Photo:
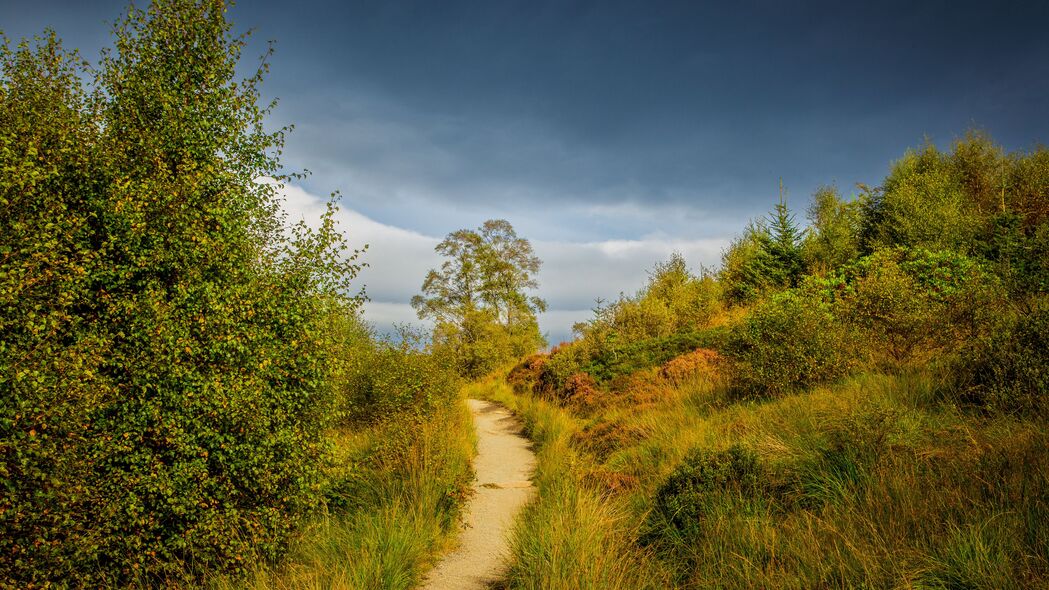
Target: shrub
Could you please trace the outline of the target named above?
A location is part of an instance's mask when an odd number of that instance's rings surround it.
[[[956,372],[965,400],[994,410],[1013,413],[1048,414],[1049,408],[1046,397],[1049,393],[1049,302],[1041,301],[1028,313],[1003,315],[988,335],[973,342],[961,354]]]
[[[1002,212],[991,217],[976,243],[976,251],[990,262],[990,266],[999,277],[1010,296],[1015,299],[1021,299],[1028,295],[1049,292],[1049,221],[1044,220],[1036,224],[1028,224],[1020,214],[1013,212]]]
[[[679,332],[666,337],[650,339],[631,343],[616,350],[597,355],[589,359],[584,370],[600,382],[608,382],[618,377],[661,365],[680,355],[699,348],[716,349],[722,347],[727,333],[724,328],[718,327],[697,331]]]
[[[900,246],[950,250],[967,250],[971,245],[980,222],[977,205],[969,192],[959,171],[948,156],[928,143],[919,150],[907,152],[894,166],[883,184],[877,197],[871,201],[867,216],[869,246],[876,248]]]
[[[570,377],[581,372],[581,349],[574,344],[560,346],[552,352],[543,366],[539,378],[539,386],[537,393],[555,401],[566,398],[566,393],[564,389]]]
[[[865,336],[867,349],[880,359],[895,364],[924,360],[933,352],[954,350],[980,333],[989,317],[1001,306],[997,283],[975,259],[947,251],[936,252],[920,249],[895,248],[879,251],[843,268],[835,279],[838,289],[830,294],[841,305],[837,312]]]
[[[596,456],[599,461],[604,461],[617,450],[637,443],[645,439],[649,433],[641,427],[628,424],[622,421],[611,421],[609,422],[599,422],[589,426],[573,435],[572,442],[581,446],[588,452]]]
[[[441,350],[433,351],[420,347],[420,336],[405,332],[401,334],[400,342],[378,341],[369,348],[357,351],[355,355],[359,358],[341,396],[343,405],[342,412],[350,422],[373,422],[381,420],[389,421],[411,415],[419,418],[430,416],[438,409],[446,406],[455,398],[460,382],[456,369],[455,361]]]
[[[699,449],[691,451],[657,490],[646,527],[645,541],[657,542],[663,537],[678,539],[687,544],[697,541],[703,533],[703,522],[712,504],[720,498],[738,500],[751,498],[760,493],[764,478],[763,470],[754,451],[735,445],[724,451],[716,452]]]
[[[537,389],[546,364],[549,358],[548,354],[535,354],[527,357],[517,365],[514,366],[508,374],[507,381],[516,393],[520,394],[533,393],[538,393]]]
[[[641,341],[668,338],[680,333],[694,332],[709,324],[722,308],[722,288],[714,275],[703,270],[698,276],[689,271],[683,257],[675,252],[668,261],[656,265],[649,274],[649,280],[645,287],[632,297],[622,296],[616,301],[606,306],[600,301],[592,320],[575,325],[575,329],[581,336],[581,345],[585,350],[587,359],[602,356],[619,358],[623,349]]]
[[[660,375],[672,384],[679,385],[699,375],[713,375],[721,361],[721,357],[715,350],[701,348],[689,353],[678,356],[663,364],[660,370]]]
[[[222,1],[153,3],[147,14],[133,9],[117,31],[117,50],[103,58],[98,70],[87,70],[53,38],[0,49],[0,316],[0,570],[0,587],[157,585],[176,579],[200,580],[206,570],[238,571],[254,558],[279,558],[290,536],[320,498],[322,438],[332,398],[325,318],[333,300],[352,313],[354,302],[342,298],[357,267],[342,254],[329,210],[317,232],[300,226],[287,237],[278,214],[277,187],[255,180],[278,175],[282,136],[262,129],[264,111],[256,106],[261,75],[240,82],[233,78],[242,41],[231,36]],[[98,94],[83,90],[93,82]]]
[[[485,376],[534,351],[545,344],[535,318],[518,318],[511,326],[501,323],[496,313],[488,309],[465,310],[453,319],[438,319],[433,331],[434,350],[454,361],[459,375],[469,379],[475,379]]]
[[[598,399],[600,392],[596,383],[592,377],[585,373],[580,372],[571,375],[566,381],[563,388],[564,395],[563,400],[565,402],[586,407],[594,404]]]
[[[807,216],[811,224],[811,230],[805,234],[803,245],[803,255],[807,266],[822,273],[832,271],[856,257],[859,253],[860,224],[863,201],[859,199],[848,201],[842,199],[837,188],[832,186],[822,186],[814,194],[812,203],[807,211]]]
[[[733,389],[742,395],[778,395],[845,375],[857,364],[857,357],[847,327],[833,314],[831,305],[820,298],[799,290],[791,290],[776,295],[758,307],[730,333],[727,350],[730,360],[730,377]]]
[[[673,391],[662,377],[658,369],[651,368],[636,371],[627,375],[622,375],[615,378],[608,384],[609,389],[618,397],[623,399],[631,408],[638,409],[665,400]]]

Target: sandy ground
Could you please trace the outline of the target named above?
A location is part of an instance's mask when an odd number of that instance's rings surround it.
[[[535,492],[530,480],[535,468],[535,456],[531,450],[531,443],[521,433],[521,422],[502,406],[491,402],[469,399],[467,403],[473,415],[478,439],[478,454],[474,462],[476,477],[473,486],[475,493],[467,508],[464,528],[459,536],[459,546],[443,558],[431,572],[423,586],[427,590],[460,590],[483,589],[498,581],[505,569],[505,560],[508,555],[508,539],[515,517]]]

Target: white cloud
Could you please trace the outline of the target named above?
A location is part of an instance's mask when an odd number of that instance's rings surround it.
[[[584,321],[592,317],[592,309],[551,309],[539,316],[540,329],[543,334],[547,336],[550,346],[555,346],[561,342],[570,340],[572,335],[572,326],[578,322]]]
[[[351,247],[357,249],[369,246],[363,258],[369,266],[363,269],[357,279],[358,284],[365,286],[368,294],[374,301],[391,303],[398,302],[406,304],[419,289],[427,271],[441,262],[434,251],[439,239],[376,221],[344,206],[340,206],[336,219],[340,230],[344,232]],[[325,210],[326,200],[310,193],[295,185],[285,185],[282,191],[285,201],[284,207],[290,222],[304,221],[314,224]]]
[[[577,309],[590,307],[598,297],[607,300],[615,298],[621,293],[632,294],[642,287],[648,278],[647,272],[658,262],[666,260],[675,252],[680,252],[694,269],[702,265],[710,268],[717,263],[726,241],[718,239],[684,240],[661,237],[650,237],[637,240],[614,240],[582,243],[539,241],[535,243],[537,254],[545,262],[540,274],[540,294],[550,302],[552,309]]]
[[[364,306],[363,312],[368,321],[383,331],[387,331],[396,325],[409,325],[421,327],[428,330],[432,328],[432,322],[420,320],[415,311],[409,303],[397,302],[367,301]]]

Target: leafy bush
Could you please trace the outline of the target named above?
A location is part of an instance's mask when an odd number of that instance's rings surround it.
[[[697,331],[709,324],[722,307],[721,287],[713,274],[703,271],[698,276],[690,272],[681,254],[675,254],[666,262],[657,264],[650,274],[649,280],[645,287],[632,297],[621,296],[619,300],[607,305],[599,304],[592,320],[575,325],[575,329],[581,336],[581,344],[590,358],[609,355],[617,356],[623,348],[640,341],[672,337],[674,334]]]
[[[580,358],[585,352],[578,342],[563,344],[556,347],[548,354],[537,354],[527,357],[510,371],[506,379],[518,394],[530,393],[558,403],[567,403],[573,399],[578,402],[587,403],[594,401],[598,393],[597,384],[592,377],[581,370]]]
[[[436,347],[456,359],[457,369],[460,375],[466,378],[478,378],[490,372],[508,359],[512,358],[511,345],[502,326],[495,321],[492,314],[482,311],[475,311],[465,315],[460,322],[441,322],[434,327],[433,339]]]
[[[507,381],[516,393],[520,394],[533,393],[539,393],[537,389],[547,361],[550,355],[545,354],[534,354],[527,357],[518,364],[514,366],[508,374]]]
[[[721,498],[734,500],[750,498],[760,493],[764,482],[764,472],[754,452],[736,444],[725,451],[713,452],[702,449],[693,450],[674,470],[656,492],[647,525],[646,541],[657,542],[662,538],[668,536],[679,539],[686,544],[698,540],[703,535],[703,523],[711,504]]]
[[[649,282],[644,291],[643,299],[659,302],[666,308],[670,318],[670,327],[673,332],[692,331],[706,325],[721,308],[721,294],[720,287],[712,274],[704,270],[697,276],[690,272],[683,257],[675,252],[668,261],[657,264],[650,274]]]
[[[564,396],[563,388],[570,377],[582,371],[582,362],[584,358],[584,350],[576,344],[569,344],[560,346],[551,351],[540,376],[540,392],[546,395],[555,397]]]
[[[433,332],[434,350],[454,359],[459,375],[468,378],[479,378],[537,349],[543,342],[535,318],[521,318],[512,326],[502,325],[491,310],[472,310],[464,313],[457,321],[438,322]]]
[[[440,349],[433,351],[420,347],[420,335],[403,332],[398,343],[382,339],[353,353],[357,360],[339,396],[342,407],[338,409],[349,422],[371,422],[404,418],[406,414],[418,417],[425,417],[450,404],[457,394],[460,383],[454,359]]]
[[[860,330],[865,337],[866,347],[876,358],[896,364],[925,359],[930,352],[955,349],[980,333],[989,318],[1002,304],[997,282],[975,259],[949,251],[934,252],[922,249],[893,248],[876,252],[840,269],[839,274],[823,286],[823,294],[836,300],[839,305],[838,315]]]
[[[712,375],[717,371],[717,367],[721,362],[721,357],[715,350],[700,348],[692,352],[675,357],[663,364],[660,370],[660,375],[669,382],[673,384],[680,384],[698,375]]]
[[[745,396],[758,395],[778,395],[845,375],[856,365],[858,358],[848,328],[835,315],[829,303],[807,291],[791,290],[776,295],[753,310],[746,320],[734,328],[729,335],[726,352],[730,360],[729,371],[734,390]]]
[[[585,373],[574,373],[567,379],[563,388],[565,402],[585,406],[593,405],[597,400],[600,393],[597,384],[591,376]]]
[[[823,186],[814,193],[812,203],[807,211],[807,216],[811,224],[811,229],[805,236],[803,243],[803,256],[808,267],[821,272],[832,271],[856,257],[859,253],[861,225],[862,199],[847,201],[842,199],[836,187]]]
[[[968,250],[980,225],[977,204],[964,181],[964,177],[949,156],[928,143],[919,150],[907,152],[894,166],[880,189],[869,202],[866,217],[867,246],[871,249],[900,246],[926,248],[936,250]]]
[[[717,349],[722,347],[727,334],[726,329],[719,327],[697,331],[679,332],[666,337],[649,339],[628,344],[617,350],[598,355],[589,360],[584,370],[600,382],[608,382],[619,376],[626,375],[645,369],[659,366],[676,357],[699,348]]]
[[[976,252],[991,262],[990,267],[998,276],[1012,298],[1021,299],[1028,294],[1043,294],[1049,292],[1049,221],[1043,220],[1037,224],[1027,223],[1021,215],[1011,212],[1004,212],[992,216],[976,243]]]
[[[1048,414],[1049,410],[1047,399],[1049,392],[1049,303],[1041,301],[1028,313],[1003,315],[988,335],[973,342],[962,352],[957,372],[964,398],[968,401],[994,410],[1015,413]]]
[[[644,440],[650,433],[643,428],[630,424],[623,420],[601,421],[589,425],[573,435],[572,442],[595,456],[598,460],[603,461],[616,451]]]
[[[53,38],[0,49],[0,326],[0,564],[0,586],[119,586],[203,577],[204,570],[239,570],[254,557],[278,558],[289,537],[319,499],[322,438],[332,399],[325,319],[332,300],[351,313],[356,302],[341,298],[357,268],[333,228],[330,208],[318,232],[300,227],[287,237],[278,210],[277,187],[255,179],[277,176],[282,136],[261,128],[264,111],[255,106],[262,74],[238,83],[233,77],[242,41],[231,36],[223,1],[154,3],[147,14],[133,9],[117,31],[117,50],[105,56],[98,70],[87,70]],[[93,81],[101,92],[88,94],[83,89]]]

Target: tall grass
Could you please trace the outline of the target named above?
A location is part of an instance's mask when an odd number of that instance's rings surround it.
[[[539,399],[515,396],[502,380],[490,379],[466,388],[467,395],[498,401],[523,417],[527,434],[536,443],[538,499],[524,510],[514,531],[512,541],[512,560],[505,584],[513,589],[559,590],[638,589],[666,587],[667,577],[651,555],[634,544],[636,525],[625,508],[601,495],[600,491],[584,481],[589,461],[572,447],[571,438],[579,429],[574,420],[560,408]]]
[[[1049,586],[1049,430],[1043,419],[981,414],[954,406],[942,372],[929,368],[894,374],[865,374],[773,400],[735,402],[714,378],[677,385],[667,384],[657,402],[641,406],[611,399],[580,415],[511,393],[499,385],[486,385],[488,394],[522,412],[541,445],[540,497],[526,514],[515,540],[514,588],[618,588],[635,587],[726,588],[836,588],[859,587],[942,588],[1020,588]],[[652,517],[658,489],[692,449],[721,452],[737,444],[758,457],[761,482],[751,493],[729,490],[697,496],[696,525],[679,531]],[[601,486],[601,482],[633,482],[629,487]],[[593,480],[584,475],[599,472],[606,477]]]
[[[246,579],[215,579],[212,586],[219,589],[250,588],[255,590],[298,589],[405,590],[415,587],[432,564],[435,555],[452,541],[451,534],[458,519],[458,510],[472,475],[470,463],[475,443],[471,416],[463,404],[456,404],[421,422],[380,424],[362,431],[347,431],[333,435],[339,460],[335,467],[346,484],[330,492],[331,505],[345,506],[341,511],[332,510],[314,520],[294,542],[288,559],[280,565],[255,565]]]

